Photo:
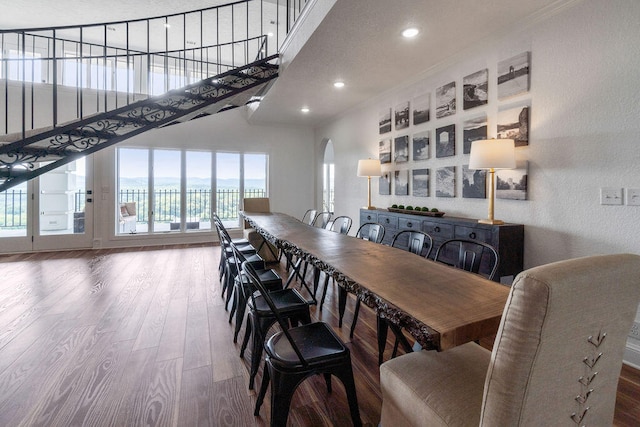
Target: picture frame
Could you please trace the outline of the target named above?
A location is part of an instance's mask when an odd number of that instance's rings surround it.
[[[390,173],[388,172],[382,172],[382,176],[380,177],[379,178],[379,194],[382,195],[391,195],[391,180]]]
[[[412,172],[412,195],[415,197],[429,197],[429,177],[430,169],[414,169]]]
[[[415,161],[421,161],[428,160],[430,156],[429,154],[430,136],[430,130],[425,131],[413,134],[412,139],[412,159]]]
[[[463,154],[470,154],[472,141],[487,139],[487,129],[488,131],[487,115],[483,113],[483,115],[466,120],[463,124]]]
[[[455,123],[450,125],[444,126],[436,129],[435,136],[435,142],[436,158],[440,158],[454,156],[456,152],[455,149]]]
[[[387,138],[379,141],[379,159],[381,164],[391,163],[392,158],[391,149],[392,141],[391,143],[391,138]]]
[[[391,132],[392,128],[391,115],[391,108],[384,108],[379,111],[379,134],[383,134]]]
[[[404,196],[409,195],[409,183],[408,176],[409,178],[408,170],[396,170],[394,174],[395,180],[394,178],[395,195]]]
[[[455,197],[456,166],[449,166],[448,167],[444,167],[436,169],[436,197],[440,197],[451,198]]]
[[[486,170],[473,169],[469,169],[469,165],[462,165],[462,198],[486,198]]]
[[[463,80],[463,109],[466,110],[488,104],[488,69],[484,69],[476,72],[464,77]]]
[[[528,200],[528,174],[529,162],[525,160],[516,161],[516,169],[501,169],[496,171],[496,198],[502,199],[519,200]]]
[[[436,118],[441,118],[449,116],[455,114],[456,110],[456,85],[455,81],[449,83],[439,87],[436,90]]]
[[[394,119],[395,117],[395,130],[401,130],[409,127],[410,114],[409,113],[409,101],[398,104],[397,107],[396,105]]]
[[[403,163],[408,162],[409,158],[409,135],[401,135],[403,136],[396,137],[394,143],[394,159],[395,163]]]
[[[529,145],[529,122],[530,108],[528,105],[505,109],[498,112],[497,125],[497,132],[496,134],[498,139],[513,139],[516,147],[526,146]]]
[[[418,125],[430,121],[430,102],[431,96],[430,92],[425,94],[421,95],[414,98],[412,103],[413,107],[412,115],[413,119],[413,125]]]
[[[497,81],[498,100],[502,100],[517,95],[528,92],[530,88],[530,52],[526,51],[505,60],[499,61],[497,69],[498,72]]]

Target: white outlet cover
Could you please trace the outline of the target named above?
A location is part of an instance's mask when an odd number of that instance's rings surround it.
[[[622,188],[604,187],[600,189],[600,205],[623,205],[623,192]]]
[[[640,189],[638,188],[628,188],[626,191],[626,201],[627,205],[632,206],[640,206]]]

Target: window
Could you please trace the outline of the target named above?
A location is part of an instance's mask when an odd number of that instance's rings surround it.
[[[39,83],[43,81],[41,55],[40,53],[24,52],[24,59],[21,51],[11,49],[8,56],[9,60],[7,74],[9,80],[15,80],[22,81],[23,71],[24,73],[24,80],[27,82],[35,82]]]
[[[0,237],[4,237],[27,236],[27,201],[28,197],[27,188],[27,183],[22,183],[0,193]]]
[[[267,197],[268,169],[268,155],[261,153],[244,154],[240,153],[161,149],[117,148],[118,166],[117,180],[118,188],[116,220],[118,234],[176,232],[190,232],[200,230],[211,230],[211,215],[214,210],[228,227],[239,227],[240,223],[238,211],[241,193],[246,197]],[[128,207],[134,212],[132,219]],[[214,198],[212,188],[216,191]],[[149,209],[150,202],[153,208]]]
[[[120,233],[148,232],[148,215],[149,199],[148,195],[149,187],[149,150],[145,149],[118,148],[118,194],[117,219],[116,224]]]
[[[153,196],[153,231],[179,231],[182,220],[181,209],[182,194],[181,189],[181,152],[177,150],[153,150]]]
[[[186,151],[186,229],[211,229],[211,186],[212,156],[210,152]]]

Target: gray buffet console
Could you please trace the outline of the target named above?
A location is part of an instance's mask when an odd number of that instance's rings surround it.
[[[524,224],[512,224],[494,225],[477,223],[477,219],[461,218],[444,216],[438,217],[406,213],[401,213],[378,209],[374,210],[360,209],[360,225],[370,222],[382,224],[385,228],[385,235],[383,243],[390,244],[395,234],[402,230],[420,230],[430,235],[433,240],[433,248],[431,252],[431,259],[435,254],[436,250],[445,240],[455,238],[472,239],[487,243],[493,246],[500,256],[500,264],[494,280],[500,282],[502,277],[516,275],[523,270],[524,234]]]

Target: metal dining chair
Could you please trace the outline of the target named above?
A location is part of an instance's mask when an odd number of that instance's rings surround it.
[[[245,271],[258,291],[263,302],[271,311],[281,330],[270,337],[263,347],[266,354],[261,385],[253,415],[258,416],[268,388],[271,386],[271,426],[286,426],[292,396],[301,382],[312,375],[323,374],[327,385],[328,392],[331,392],[331,375],[337,376],[343,384],[346,394],[353,424],[358,427],[362,425],[360,417],[349,349],[326,322],[307,323],[301,326],[290,328],[284,315],[285,313],[274,300],[274,293],[269,293],[259,280],[250,264],[247,264]]]

